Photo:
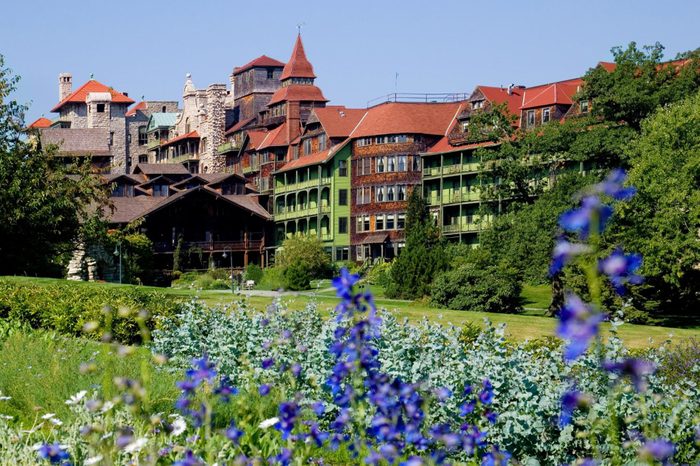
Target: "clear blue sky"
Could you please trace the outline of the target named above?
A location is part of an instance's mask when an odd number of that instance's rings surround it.
[[[398,92],[470,92],[476,84],[499,85],[518,84],[531,85],[579,76],[598,61],[611,59],[610,47],[635,41],[639,44],[663,43],[669,59],[678,52],[700,47],[700,2],[668,0],[517,1],[419,0],[290,1],[124,0],[116,1],[12,0],[3,5],[0,20],[0,50],[9,66],[23,78],[15,98],[30,105],[28,122],[43,114],[52,119],[49,111],[58,100],[57,77],[60,72],[72,72],[75,88],[85,82],[93,72],[96,79],[137,98],[180,100],[185,73],[192,73],[197,88],[214,82],[227,83],[232,68],[264,54],[286,62],[291,52],[298,24],[303,23],[302,35],[308,56],[315,68],[317,83],[331,103],[364,107],[369,99],[394,91],[395,73],[399,73]]]

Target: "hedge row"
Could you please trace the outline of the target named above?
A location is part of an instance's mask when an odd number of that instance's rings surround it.
[[[143,342],[138,320],[142,317],[147,328],[153,331],[160,317],[172,316],[178,312],[179,306],[177,301],[161,293],[136,287],[94,286],[90,284],[22,279],[2,278],[0,282],[0,318],[28,325],[36,329],[53,330],[63,334],[75,336],[85,336],[95,339],[101,339],[111,326],[111,337],[117,341],[128,344],[135,344]],[[85,329],[87,323],[99,323],[97,329],[86,333]]]

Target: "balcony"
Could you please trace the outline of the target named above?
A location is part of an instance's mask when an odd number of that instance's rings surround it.
[[[463,203],[472,202],[476,202],[480,201],[480,192],[455,192],[453,193],[449,193],[443,197],[443,204]]]
[[[180,163],[193,160],[198,160],[199,158],[197,153],[193,152],[189,152],[187,153],[181,154],[175,157],[168,158],[167,162],[170,163]]]
[[[252,173],[257,172],[261,169],[257,163],[256,165],[248,166],[242,168],[243,175]]]
[[[230,152],[237,151],[241,148],[240,147],[236,142],[230,141],[217,146],[217,153],[221,155]]]
[[[461,223],[445,225],[442,226],[442,231],[446,234],[468,232],[478,232],[481,228],[481,223],[471,222]]]
[[[250,233],[248,240],[224,241],[211,241],[189,242],[184,242],[182,249],[186,251],[199,250],[205,252],[244,251],[259,250],[264,246],[263,233]],[[152,245],[156,253],[171,253],[175,251],[176,246],[169,242],[157,242]]]
[[[155,139],[157,140],[148,141],[147,145],[146,146],[147,150],[154,150],[160,146],[164,141],[159,139]]]
[[[275,193],[280,194],[304,189],[308,189],[316,187],[330,185],[332,178],[330,177],[323,177],[320,179],[312,179],[301,182],[296,183],[292,183],[285,185],[279,185],[275,187]]]
[[[275,212],[274,217],[275,221],[283,221],[295,218],[318,216],[319,214],[330,213],[330,205],[322,205],[320,206],[311,207],[285,208],[279,209]]]

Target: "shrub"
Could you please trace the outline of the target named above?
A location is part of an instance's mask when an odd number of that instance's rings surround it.
[[[148,314],[145,323],[151,329],[155,328],[158,318],[173,315],[179,307],[178,303],[160,293],[133,287],[107,286],[96,286],[86,283],[50,281],[46,282],[22,279],[0,279],[0,317],[26,324],[35,329],[43,329],[54,330],[65,335],[84,336],[83,327],[89,322],[97,322],[104,329],[111,320],[111,335],[118,341],[126,343],[136,343],[141,340],[139,328],[138,315],[139,311],[146,310]],[[91,334],[90,337],[97,339],[101,335]]]
[[[265,289],[276,290],[280,289],[285,288],[286,284],[284,274],[285,270],[283,267],[275,266],[273,267],[269,267],[264,270],[258,286],[259,289]]]
[[[249,264],[245,271],[245,280],[253,280],[256,284],[260,283],[263,276],[263,271],[261,267],[255,264]]]
[[[368,272],[365,278],[366,283],[372,285],[376,285],[386,287],[389,283],[391,279],[391,274],[392,266],[393,262],[380,262],[373,266]]]
[[[431,302],[439,306],[448,308],[481,312],[516,312],[520,310],[520,302],[521,284],[516,272],[503,266],[490,266],[482,268],[475,264],[465,264],[457,269],[446,272],[438,276],[434,281]]]
[[[305,264],[311,277],[309,278],[326,278],[333,272],[331,264],[331,259],[328,253],[324,249],[321,241],[317,236],[301,235],[297,235],[284,241],[275,256],[275,265],[287,268],[297,261]]]
[[[299,261],[291,263],[285,270],[284,273],[285,282],[288,289],[296,291],[310,289],[310,282],[312,278],[311,269],[306,263]]]

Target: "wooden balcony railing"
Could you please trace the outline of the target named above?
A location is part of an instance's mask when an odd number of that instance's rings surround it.
[[[206,241],[184,242],[182,249],[184,251],[200,250],[203,252],[219,252],[230,251],[232,252],[261,250],[264,245],[263,233],[250,234],[250,238],[245,240],[229,241]],[[176,245],[169,242],[154,242],[154,251],[157,253],[167,253],[174,252]]]

